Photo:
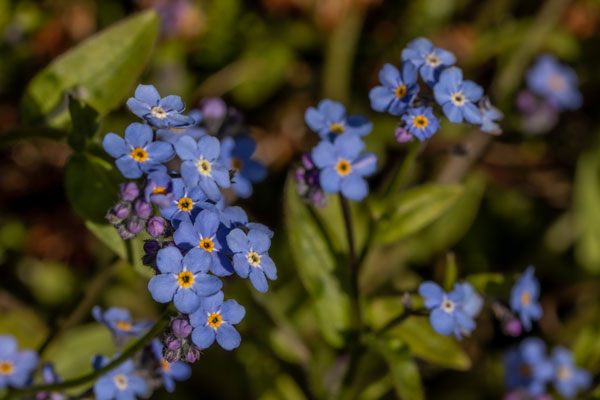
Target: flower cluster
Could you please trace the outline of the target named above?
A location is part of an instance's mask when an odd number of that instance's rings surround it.
[[[129,239],[134,237],[142,231],[143,231],[149,218],[153,211],[151,205],[143,197],[138,186],[133,182],[129,182],[122,185],[120,191],[120,199],[118,203],[108,211],[106,217],[109,222],[118,230],[119,234],[122,239]]]
[[[377,157],[371,153],[362,153],[365,145],[361,138],[370,133],[373,124],[364,117],[359,115],[346,116],[345,107],[340,103],[325,99],[320,102],[317,108],[311,107],[306,110],[305,119],[308,126],[320,136],[321,140],[310,153],[303,156],[302,161],[303,165],[297,170],[295,176],[298,183],[298,192],[306,200],[319,205],[323,205],[325,200],[322,192],[333,194],[338,193],[351,200],[359,201],[367,196],[369,189],[365,178],[373,174],[377,167]]]
[[[433,107],[435,104],[427,97],[421,94],[421,87],[418,82],[419,75],[432,91],[435,101],[449,121],[453,123],[465,122],[479,126],[482,131],[495,134],[502,133],[497,121],[502,120],[502,113],[492,105],[480,86],[469,80],[464,80],[462,70],[454,66],[456,59],[452,53],[444,49],[435,47],[430,41],[424,38],[416,38],[402,52],[402,64],[400,70],[391,64],[385,64],[379,72],[380,86],[374,87],[369,94],[371,106],[376,111],[389,113],[395,116],[401,116],[400,129],[394,134],[399,142],[407,142],[410,138],[407,133],[423,141],[433,136],[440,127],[440,119],[435,115]]]

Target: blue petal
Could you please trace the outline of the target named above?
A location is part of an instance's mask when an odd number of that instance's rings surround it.
[[[449,120],[454,123],[459,123],[463,121],[463,113],[461,112],[461,108],[456,106],[451,102],[446,102],[442,107],[444,113],[448,119]]]
[[[434,330],[440,334],[445,335],[451,335],[454,331],[454,320],[451,314],[444,311],[439,308],[435,308],[430,315],[430,322]]]
[[[199,274],[196,278],[194,282],[193,289],[199,296],[204,297],[210,296],[218,292],[222,287],[222,283],[220,279],[213,275]]]
[[[199,153],[206,159],[210,161],[214,161],[218,159],[220,154],[220,143],[218,139],[214,137],[210,136],[203,136],[198,142],[198,149]]]
[[[207,326],[198,326],[193,330],[192,335],[192,339],[193,343],[201,349],[207,348],[211,346],[215,339],[215,333],[213,329]],[[205,318],[206,321],[206,315]]]
[[[451,52],[441,48],[436,48],[434,51],[435,55],[436,54],[443,65],[448,66],[455,64],[456,60],[455,56]]]
[[[312,130],[316,132],[320,132],[321,130],[328,129],[327,123],[323,114],[321,114],[315,107],[311,107],[306,110],[305,115],[305,122]]]
[[[109,400],[114,398],[116,394],[117,389],[113,381],[112,377],[108,376],[103,376],[96,381],[93,388],[95,397],[98,400]]]
[[[321,171],[319,177],[320,184],[324,191],[328,193],[338,193],[340,189],[341,182],[341,178],[339,174],[332,168],[326,168]]]
[[[361,115],[351,115],[346,120],[346,131],[349,133],[355,134],[359,136],[364,136],[370,133],[374,125],[365,117]]]
[[[223,349],[228,350],[232,350],[236,348],[240,345],[241,341],[241,337],[235,328],[231,325],[227,324],[228,325],[221,325],[216,333],[216,338],[218,343]]]
[[[117,167],[123,175],[125,177],[131,179],[136,179],[142,176],[142,171],[138,162],[137,162],[132,158],[128,155],[126,155],[118,159],[117,159],[115,163]]]
[[[398,69],[394,66],[386,62],[380,70],[378,74],[379,82],[387,88],[392,88],[394,89],[400,85],[401,81],[400,73]]]
[[[326,120],[330,122],[338,122],[343,120],[345,116],[345,107],[341,103],[333,101],[328,99],[324,99],[318,104],[318,108],[320,112],[324,115]]]
[[[163,273],[179,273],[182,269],[182,261],[183,257],[180,251],[177,247],[170,246],[162,249],[158,251],[156,260],[159,271]]]
[[[443,105],[451,101],[451,95],[454,93],[450,91],[447,86],[444,82],[439,82],[434,86],[433,91],[434,89],[434,95],[435,99],[438,104]]]
[[[247,179],[238,173],[233,179],[233,183],[232,183],[231,187],[236,194],[242,198],[248,198],[252,195],[253,191],[252,183]]]
[[[166,303],[171,301],[178,287],[177,279],[174,275],[170,274],[161,274],[157,275],[150,280],[148,284],[148,288],[154,300],[160,303]]]
[[[211,270],[210,271],[214,274],[218,276],[230,276],[233,272],[233,267],[228,257],[221,251],[217,252],[213,251],[211,254],[212,260]]]
[[[372,108],[376,111],[383,112],[388,111],[388,109],[393,100],[397,98],[395,97],[394,91],[389,88],[382,86],[377,86],[370,90],[369,95],[370,103]]]
[[[252,267],[250,271],[250,280],[252,284],[259,292],[263,293],[267,292],[268,288],[268,284],[264,273],[261,269]]]
[[[314,147],[312,151],[312,159],[315,164],[318,168],[324,168],[329,166],[333,166],[337,160],[336,153],[336,149],[332,143],[328,141],[323,140]]]
[[[231,182],[229,172],[226,168],[219,163],[215,161],[212,165],[211,175],[219,186],[226,188],[230,187]]]
[[[246,279],[249,275],[251,267],[248,262],[245,254],[240,253],[236,253],[233,257],[233,266],[235,271],[239,276]]]
[[[214,295],[204,298],[202,304],[202,308],[205,312],[210,313],[218,311],[223,303],[224,297],[224,293],[221,291]],[[206,318],[205,320],[204,322],[206,322]]]
[[[214,180],[207,177],[202,177],[201,175],[199,182],[199,186],[208,198],[213,201],[218,201],[221,197],[221,193],[218,188]]]
[[[171,160],[175,154],[173,147],[170,143],[159,141],[152,143],[148,145],[147,149],[148,153],[150,159],[155,161],[161,163]]]
[[[191,272],[195,274],[200,272],[205,273],[209,271],[211,264],[211,257],[207,252],[202,249],[198,248],[193,248],[184,256],[182,265],[188,269]]]
[[[407,86],[415,84],[418,78],[417,71],[416,67],[412,63],[408,62],[410,63],[403,63],[402,68],[402,79],[403,83]]]
[[[240,229],[235,228],[227,236],[226,240],[229,247],[234,253],[245,253],[249,250],[250,246],[248,238],[246,234]]]
[[[363,199],[367,196],[368,192],[368,185],[364,179],[357,174],[353,173],[342,179],[340,186],[343,196],[351,200],[355,201],[359,201]]]
[[[143,85],[141,84],[137,86],[134,94],[135,98],[141,101],[146,103],[151,106],[155,106],[159,104],[160,98],[160,94],[153,85]]]
[[[237,139],[235,143],[235,147],[233,150],[233,154],[234,156],[244,160],[249,159],[254,152],[256,148],[256,144],[255,140],[250,137],[246,136],[242,136]],[[223,146],[223,143],[220,144]]]
[[[224,302],[221,308],[221,314],[224,320],[231,324],[238,324],[244,318],[245,314],[245,308],[239,304],[234,300],[231,299]]]
[[[352,164],[352,168],[354,172],[363,177],[368,176],[376,172],[377,166],[377,156],[372,153],[366,153],[359,156]]]
[[[265,255],[261,255],[261,261],[260,265],[268,279],[272,280],[276,280],[277,278],[277,270],[275,265],[273,261],[268,255],[264,254]]]
[[[128,380],[128,388],[134,393],[138,395],[143,395],[146,393],[147,389],[147,385],[145,380],[135,375],[129,375]]]
[[[129,109],[136,115],[141,118],[143,118],[150,113],[150,106],[146,103],[134,98],[129,98],[126,103]]]
[[[452,93],[457,92],[459,88],[460,83],[462,82],[463,77],[462,70],[457,67],[451,67],[446,69],[441,73],[440,78],[440,82],[444,83],[447,89]]]
[[[131,316],[128,310],[122,308],[116,307],[110,307],[104,314],[102,319],[106,322],[112,322],[123,321],[127,322],[131,321]]]
[[[198,232],[197,232],[192,224],[186,221],[180,223],[178,229],[174,233],[173,237],[176,244],[180,247],[186,249],[190,248],[197,247],[200,241]]]
[[[253,183],[257,183],[265,179],[267,174],[267,170],[265,166],[261,163],[257,161],[253,160],[247,160],[244,164],[241,173]]]
[[[195,221],[194,226],[197,232],[204,238],[209,238],[213,237],[216,233],[220,223],[220,219],[218,215],[211,211],[204,210],[198,214]]]
[[[139,147],[144,148],[152,141],[153,136],[153,132],[151,128],[147,125],[142,124],[138,123],[131,123],[125,130],[125,139],[131,146],[135,148]]]
[[[175,380],[182,381],[188,379],[191,375],[191,366],[183,362],[175,362],[170,365],[169,373]]]
[[[182,136],[175,142],[174,147],[177,154],[182,160],[187,161],[194,161],[198,159],[198,153],[199,153],[196,141],[192,138],[188,136]]]
[[[425,298],[425,308],[431,309],[437,307],[442,303],[444,296],[444,292],[441,287],[437,284],[431,281],[427,281],[420,284],[418,291],[421,296]]]
[[[124,139],[114,133],[109,133],[104,136],[102,145],[105,151],[114,158],[118,158],[129,153],[129,149],[125,143]]]
[[[482,120],[482,117],[481,112],[474,104],[470,103],[465,103],[462,107],[462,111],[464,116],[467,121],[473,124],[481,124]]]
[[[265,253],[270,249],[271,243],[270,239],[264,232],[257,230],[250,230],[248,233],[248,240],[252,249],[256,252],[260,254]]]
[[[168,95],[159,101],[159,107],[168,112],[173,111],[181,112],[186,108],[180,96],[172,95]]]
[[[348,160],[354,160],[363,149],[364,149],[365,145],[363,141],[357,135],[350,133],[345,133],[338,136],[337,137],[334,142],[334,146],[338,155]]]
[[[200,307],[201,303],[201,297],[193,290],[189,289],[180,288],[175,294],[173,298],[175,307],[180,312],[189,314],[194,312]]]
[[[181,164],[180,171],[183,179],[186,184],[190,187],[194,187],[198,185],[200,177],[197,167],[193,161],[185,161]]]
[[[0,358],[7,357],[17,352],[18,348],[18,345],[16,340],[13,336],[9,335],[0,335]]]
[[[426,54],[430,53],[433,49],[433,45],[430,40],[426,39],[428,38],[419,37],[419,38],[414,39],[408,43],[407,47],[414,50],[420,54]]]
[[[462,92],[468,100],[472,102],[476,102],[483,96],[483,91],[482,87],[471,81],[464,81],[461,86]]]

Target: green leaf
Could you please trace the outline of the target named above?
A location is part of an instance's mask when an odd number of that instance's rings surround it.
[[[26,121],[45,122],[55,127],[63,127],[68,125],[68,116],[65,95],[66,91],[74,91],[78,97],[103,115],[122,104],[125,97],[131,93],[134,85],[149,59],[158,33],[159,19],[155,11],[145,11],[124,20],[95,35],[56,59],[36,76],[27,87],[21,104],[22,112]]]
[[[105,160],[90,154],[84,153],[75,153],[68,161],[65,168],[65,183],[67,196],[77,213],[83,218],[99,224],[106,223],[105,216],[107,211],[113,206],[117,199],[118,186],[122,179],[121,175],[117,172],[113,165]]]
[[[116,228],[106,223],[101,224],[88,220],[85,223],[86,227],[103,243],[107,246],[116,254],[122,259],[126,259],[127,255],[125,241],[120,237]]]
[[[68,140],[71,147],[78,151],[83,150],[87,139],[91,138],[98,129],[99,125],[98,120],[98,115],[97,111],[84,102],[77,99],[72,96],[68,96],[68,102],[69,112],[72,123],[72,127],[68,136]]]
[[[62,130],[39,125],[33,126],[22,125],[9,130],[3,131],[0,135],[0,148],[4,146],[9,145],[16,141],[23,140],[38,139],[42,138],[46,139],[59,140],[67,136],[67,131]]]
[[[0,314],[0,333],[14,335],[19,344],[19,348],[28,349],[36,348],[41,345],[45,338],[48,330],[46,324],[32,309],[24,307],[18,306],[7,310],[3,310]]]
[[[323,233],[307,206],[303,204],[296,192],[296,187],[293,179],[288,177],[285,190],[285,212],[287,232],[293,258],[301,281],[313,299],[317,320],[323,336],[328,343],[335,347],[341,347],[344,343],[344,332],[348,329],[350,320],[350,302],[348,297],[342,290],[340,283],[334,274],[336,263],[333,252],[328,246]]]
[[[490,273],[478,273],[469,275],[464,279],[468,282],[479,292],[491,296],[506,296],[510,291],[511,286],[514,281],[506,277],[505,274],[488,272]]]
[[[465,370],[469,369],[471,365],[471,361],[468,356],[464,351],[452,337],[440,335],[434,331],[430,325],[428,317],[415,317],[413,316],[406,319],[395,327],[389,330],[388,336],[398,338],[408,345],[412,354],[434,364],[444,367],[460,370]]]
[[[456,201],[460,196],[463,190],[462,186],[455,185],[427,184],[387,198],[383,202],[372,205],[374,214],[380,218],[376,237],[379,242],[390,243],[401,239],[417,232],[430,224],[444,214]]]

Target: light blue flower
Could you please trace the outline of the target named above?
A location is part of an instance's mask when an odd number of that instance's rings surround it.
[[[173,392],[175,388],[175,381],[183,381],[188,379],[191,375],[191,366],[183,362],[179,361],[170,363],[163,358],[163,346],[159,339],[153,339],[151,343],[152,351],[159,364],[157,371],[163,379],[164,386],[167,392]]]
[[[500,127],[497,122],[503,119],[503,114],[500,110],[493,106],[487,96],[483,96],[479,102],[479,108],[481,112],[482,118],[481,131],[497,135],[503,132]]]
[[[231,231],[227,236],[227,242],[233,254],[233,266],[236,272],[240,277],[245,278],[249,277],[252,284],[259,292],[266,292],[268,288],[267,278],[273,280],[277,279],[277,270],[274,263],[268,254],[271,243],[269,236],[260,230],[252,229],[246,234],[242,229],[236,228]]]
[[[162,171],[156,171],[149,174],[147,183],[144,190],[144,195],[146,203],[152,202],[156,204],[160,207],[167,207],[173,200],[173,191],[172,180],[169,175]]]
[[[546,385],[552,377],[553,373],[553,368],[551,363],[546,354],[546,347],[542,340],[538,338],[532,337],[524,340],[519,344],[518,348],[509,350],[504,356],[505,374],[505,383],[508,389],[512,390],[517,389],[524,389],[531,396],[538,396],[543,395],[546,389]]]
[[[400,115],[408,109],[419,90],[417,82],[417,71],[414,65],[410,62],[406,62],[402,64],[402,73],[397,68],[390,64],[385,64],[379,72],[379,79],[381,86],[374,87],[369,94],[369,98],[373,109],[380,112],[387,112],[393,115]]]
[[[447,295],[440,286],[431,281],[425,281],[418,287],[419,294],[425,298],[425,307],[431,311],[430,318],[430,322],[434,330],[443,335],[449,335],[453,334],[459,339],[464,335],[469,335],[475,328],[475,323],[471,317],[462,309],[463,305],[463,287],[455,286],[454,290]]]
[[[573,69],[568,66],[562,64],[552,55],[546,54],[539,57],[527,73],[526,77],[528,86],[532,91],[548,100],[552,105],[560,110],[569,109],[573,110],[579,108],[582,103],[582,96],[577,87],[578,83],[577,75]]]
[[[558,346],[552,350],[551,358],[554,368],[553,378],[552,378],[554,386],[561,395],[568,398],[575,398],[578,392],[589,388],[592,383],[592,377],[588,371],[582,368],[575,366],[572,353],[564,347]]]
[[[433,113],[432,107],[419,107],[417,108],[412,108],[408,109],[407,113],[402,116],[402,120],[406,123],[406,128],[410,133],[421,141],[423,141],[431,137],[440,127],[439,120]]]
[[[517,281],[511,290],[510,299],[510,305],[513,312],[517,313],[526,331],[532,330],[532,321],[536,321],[540,319],[542,315],[542,308],[538,300],[539,299],[540,289],[539,283],[534,274],[535,270],[533,266],[530,266]]]
[[[157,129],[157,137],[161,140],[173,144],[182,136],[189,136],[196,140],[196,141],[202,137],[208,134],[206,130],[198,124],[202,123],[203,117],[201,110],[193,110],[189,112],[188,116],[192,118],[194,121],[193,125],[186,128],[177,128]]]
[[[252,184],[260,182],[266,178],[267,172],[266,167],[261,163],[250,158],[254,152],[256,147],[256,142],[251,138],[247,136],[242,136],[235,139],[231,137],[225,137],[221,143],[221,163],[228,169],[236,172],[232,179],[232,188],[237,195],[243,198],[251,197],[253,190]]]
[[[158,128],[185,127],[192,125],[195,120],[191,117],[181,114],[186,107],[179,96],[170,95],[162,98],[154,86],[150,85],[138,85],[135,92],[134,97],[127,100],[127,105],[132,112],[153,126]]]
[[[145,380],[134,374],[134,363],[131,359],[125,361],[120,365],[99,378],[94,385],[93,389],[96,400],[132,400],[138,397],[141,397],[147,394],[147,384]],[[103,366],[107,364],[109,360],[105,359],[102,362]]]
[[[159,210],[164,217],[170,220],[174,228],[177,229],[182,221],[193,221],[199,212],[206,208],[213,208],[214,206],[208,203],[206,196],[199,186],[189,189],[179,177],[172,180],[172,201],[168,206]]]
[[[9,387],[19,388],[27,386],[31,381],[31,375],[35,369],[38,363],[38,356],[33,350],[25,350],[19,351],[17,342],[12,335],[0,335],[0,390]]]
[[[437,81],[441,71],[446,67],[454,65],[456,60],[452,53],[444,49],[434,47],[432,43],[426,38],[417,38],[410,42],[402,52],[402,60],[411,62],[419,71],[422,78],[426,81],[428,85],[433,86]]]
[[[132,336],[139,337],[153,325],[153,322],[148,320],[133,321],[131,315],[128,310],[116,307],[111,307],[104,312],[100,306],[95,306],[92,310],[92,314],[95,319],[108,327],[112,333],[118,336]]]
[[[352,115],[347,117],[345,107],[340,103],[327,99],[320,101],[317,108],[309,107],[305,113],[305,120],[308,126],[320,136],[324,140],[333,140],[337,135],[348,132],[361,136],[369,134],[372,129],[372,124],[364,117],[360,115]]]
[[[470,317],[474,320],[479,314],[483,306],[483,298],[478,294],[470,283],[466,282],[461,282],[463,283],[458,283],[454,286],[462,290],[462,297],[463,299],[461,307],[464,312]]]
[[[436,100],[442,107],[444,113],[449,120],[454,123],[460,123],[464,119],[470,123],[475,124],[482,124],[482,118],[481,113],[475,104],[483,95],[483,89],[478,85],[471,81],[463,81],[463,77],[462,70],[456,67],[451,67],[446,69],[441,73],[439,81],[434,87],[434,95]]]

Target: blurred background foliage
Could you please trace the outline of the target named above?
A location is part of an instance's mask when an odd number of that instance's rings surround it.
[[[376,330],[403,312],[402,293],[412,293],[424,278],[450,285],[460,276],[491,297],[504,297],[516,274],[533,263],[542,282],[544,315],[534,332],[553,344],[572,345],[579,363],[595,374],[600,372],[600,126],[598,57],[600,2],[593,0],[516,1],[512,0],[255,0],[56,0],[50,1],[0,0],[0,331],[16,335],[22,347],[48,347],[43,358],[55,360],[59,375],[69,378],[90,370],[91,354],[114,352],[109,332],[92,320],[89,310],[95,304],[127,307],[139,319],[159,315],[145,285],[150,272],[140,264],[141,239],[124,244],[102,220],[122,179],[99,148],[100,138],[109,131],[121,132],[134,119],[122,105],[138,82],[155,85],[161,93],[182,95],[191,110],[206,96],[220,96],[244,113],[258,146],[258,156],[269,168],[269,179],[256,186],[253,198],[241,201],[253,218],[276,230],[272,253],[280,273],[269,294],[256,294],[241,281],[226,281],[227,289],[247,310],[240,349],[230,353],[213,346],[194,367],[193,379],[179,384],[174,396],[159,391],[154,398],[287,399],[332,398],[336,393],[351,398],[499,399],[502,392],[501,351],[517,341],[503,336],[498,322],[484,312],[472,337],[460,342],[435,334],[423,317],[410,317],[368,346],[374,350],[362,359],[353,380],[340,389],[341,377],[349,356],[344,349],[355,313],[349,301],[344,255],[347,250],[339,205],[334,197],[323,211],[307,208],[297,196],[288,172],[302,152],[311,148],[318,138],[303,125],[304,110],[326,96],[345,102],[350,111],[368,115],[376,128],[367,138],[368,148],[380,157],[379,173],[371,182],[376,196],[352,209],[359,249],[367,248],[360,278],[368,326]],[[445,124],[425,148],[395,143],[393,132],[397,119],[370,111],[367,95],[383,62],[399,64],[401,48],[418,35],[454,52],[467,77],[481,84],[505,113],[504,134],[493,141],[465,126]],[[540,52],[551,52],[577,71],[585,104],[580,110],[562,114],[558,125],[545,135],[524,135],[514,97],[524,85],[523,72]],[[394,192],[384,197],[391,173],[414,156],[417,164],[402,171],[404,179],[392,184]],[[68,93],[93,107],[92,125],[76,118],[86,106],[64,94]],[[487,149],[470,170],[469,154],[479,146]],[[369,237],[372,220],[382,221],[376,235]],[[87,39],[109,27],[100,37]]]

